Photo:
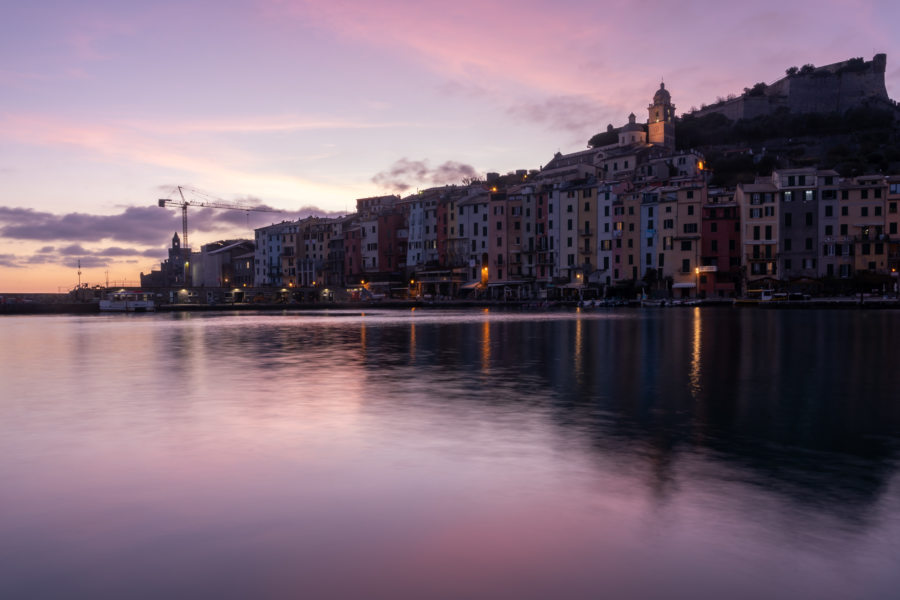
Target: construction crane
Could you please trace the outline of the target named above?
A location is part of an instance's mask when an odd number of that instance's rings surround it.
[[[168,205],[179,206],[182,211],[182,226],[183,230],[182,247],[188,249],[188,206],[192,206],[208,208],[224,209],[260,212],[283,212],[279,210],[263,207],[249,205],[245,205],[233,202],[229,202],[209,196],[198,190],[181,186],[177,186],[178,195],[180,199],[176,199],[166,198],[158,200],[158,206],[164,208]],[[189,192],[199,196],[204,196],[208,199],[186,199],[184,193],[185,189]],[[170,195],[176,194],[174,189]]]

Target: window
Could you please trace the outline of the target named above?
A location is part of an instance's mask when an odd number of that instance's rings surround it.
[[[711,250],[714,254],[718,252],[718,245],[717,240],[711,240]]]
[[[815,192],[812,190],[808,190],[804,191],[804,201],[807,202],[813,201],[815,198]]]
[[[684,233],[696,233],[697,231],[697,224],[695,223],[686,223],[683,227]]]
[[[824,213],[825,217],[833,217],[833,206],[831,205],[826,205],[824,208]]]
[[[806,238],[805,241],[805,249],[808,250],[812,250],[813,248],[813,242],[812,238]]]
[[[792,202],[793,198],[793,192],[791,191],[785,191],[783,194],[783,201],[786,202]]]
[[[863,199],[868,199],[868,190],[866,189],[862,189],[860,193],[860,198]]]
[[[846,224],[841,224],[840,227],[840,235],[845,236],[847,235],[848,231],[848,225]]]
[[[689,240],[685,240],[681,241],[680,247],[682,251],[690,251],[692,247],[692,242]]]
[[[567,230],[571,231],[573,228],[573,221],[572,219],[568,219],[567,224]]]
[[[753,239],[756,240],[760,240],[760,233],[761,231],[760,226],[754,226],[753,229]]]
[[[690,217],[691,216],[694,214],[694,206],[692,205],[688,205],[687,208],[687,213]]]
[[[889,233],[892,234],[897,234],[897,223],[892,221],[889,225]]]
[[[713,222],[710,225],[710,230],[712,233],[716,233],[717,231],[717,223]]]
[[[826,225],[824,229],[825,236],[829,236],[833,235],[833,226],[831,225]]]
[[[860,208],[860,216],[863,217],[867,217],[868,215],[868,207],[863,206],[863,207]]]
[[[584,212],[590,212],[590,202],[585,202],[584,205]]]
[[[881,216],[882,214],[882,207],[880,206],[875,206],[874,209],[874,215],[877,216]]]
[[[681,271],[682,273],[686,273],[690,272],[690,260],[688,259],[683,259],[682,262],[682,266]]]
[[[785,213],[784,218],[784,226],[789,229],[792,225],[792,213]]]
[[[849,207],[845,206],[842,206],[841,209],[841,216],[848,216],[849,214]]]
[[[768,225],[766,226],[765,227],[765,239],[767,240],[771,240],[772,238],[772,226]]]
[[[806,212],[805,215],[805,222],[807,226],[812,226],[813,224],[813,213],[811,212]]]

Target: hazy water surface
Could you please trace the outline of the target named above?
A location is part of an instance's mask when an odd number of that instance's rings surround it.
[[[0,598],[890,598],[900,590],[900,364],[900,311],[780,311],[698,309],[533,314],[490,311],[380,311],[301,314],[207,314],[4,317],[0,330]]]

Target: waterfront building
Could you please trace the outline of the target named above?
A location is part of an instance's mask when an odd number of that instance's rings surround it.
[[[596,218],[597,240],[597,269],[590,279],[590,283],[600,284],[608,286],[613,282],[612,274],[613,246],[615,241],[613,235],[613,205],[617,195],[615,190],[619,188],[619,184],[611,183],[599,183],[597,189],[597,205]]]
[[[345,222],[342,228],[343,242],[344,264],[343,270],[344,278],[344,285],[350,286],[354,286],[364,280],[363,271],[362,246],[362,236],[363,228],[357,213],[351,222]]]
[[[739,184],[734,195],[740,211],[741,231],[742,261],[745,270],[748,289],[762,285],[771,286],[778,273],[777,256],[779,207],[781,203],[777,201],[778,190],[771,177],[767,180],[763,179],[751,184]]]
[[[728,297],[741,294],[741,250],[739,210],[734,198],[734,191],[723,189],[707,189],[706,201],[702,207],[701,232],[701,252],[699,277],[700,295],[704,297]]]
[[[332,224],[332,231],[328,243],[328,251],[326,257],[324,275],[324,286],[331,288],[348,286],[347,273],[345,269],[345,230],[353,226],[357,218],[355,214],[336,218]]]
[[[673,295],[683,297],[697,297],[700,280],[700,254],[701,250],[700,237],[701,229],[700,225],[702,217],[701,208],[706,201],[706,193],[707,189],[705,185],[696,185],[689,187],[679,187],[674,192],[676,197],[675,208],[676,231],[673,246],[670,252],[672,259],[668,264],[666,275],[671,274]]]
[[[815,168],[779,170],[773,173],[772,180],[777,190],[776,194],[779,216],[777,257],[779,278],[786,281],[801,278],[815,278],[817,274],[817,259],[819,252],[818,204],[820,195],[818,174]],[[823,171],[823,178],[827,176]]]
[[[641,189],[640,220],[640,227],[641,233],[639,237],[640,249],[638,253],[640,264],[639,278],[654,287],[662,278],[661,267],[664,261],[659,233],[661,224],[661,210],[660,196],[664,199],[662,206],[671,211],[673,202],[675,201],[674,190],[668,190],[659,186],[648,186]],[[669,214],[669,220],[673,221],[673,215]]]
[[[817,175],[818,191],[818,230],[819,248],[817,276],[830,278],[839,276],[842,269],[841,264],[848,264],[845,270],[849,276],[849,248],[847,234],[840,234],[840,208],[838,200],[840,179],[835,171],[822,173]]]
[[[255,230],[254,279],[254,287],[279,287],[283,285],[282,251],[285,234],[296,234],[297,224],[292,221],[283,221],[283,222],[260,228]]]
[[[471,194],[457,203],[458,213],[458,225],[462,236],[469,240],[468,259],[469,278],[467,284],[472,290],[477,285],[487,287],[490,273],[487,242],[488,238],[488,215],[489,193],[486,189],[480,188],[471,189]]]
[[[205,287],[209,288],[222,287],[236,287],[247,281],[237,282],[235,276],[237,259],[254,251],[254,243],[250,240],[226,240],[204,244],[199,252],[192,254],[190,265],[191,280],[194,287]]]
[[[888,261],[885,228],[885,203],[888,187],[883,176],[873,175],[844,180],[840,186],[840,198],[839,203],[841,214],[839,221],[842,233],[847,236],[851,245],[849,255],[853,258],[851,269],[845,276],[863,272],[874,273],[886,273],[888,269]]]
[[[885,220],[888,248],[888,269],[894,278],[896,287],[898,274],[900,274],[900,231],[900,211],[897,206],[900,205],[900,175],[886,176],[887,193],[886,202],[887,208]]]

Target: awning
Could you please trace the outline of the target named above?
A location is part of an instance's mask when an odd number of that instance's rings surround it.
[[[688,283],[674,283],[672,286],[673,289],[681,289],[692,288],[696,287],[696,284],[692,282]]]
[[[460,289],[474,289],[480,286],[480,281],[475,281],[473,282],[467,283],[461,286],[460,285]]]

